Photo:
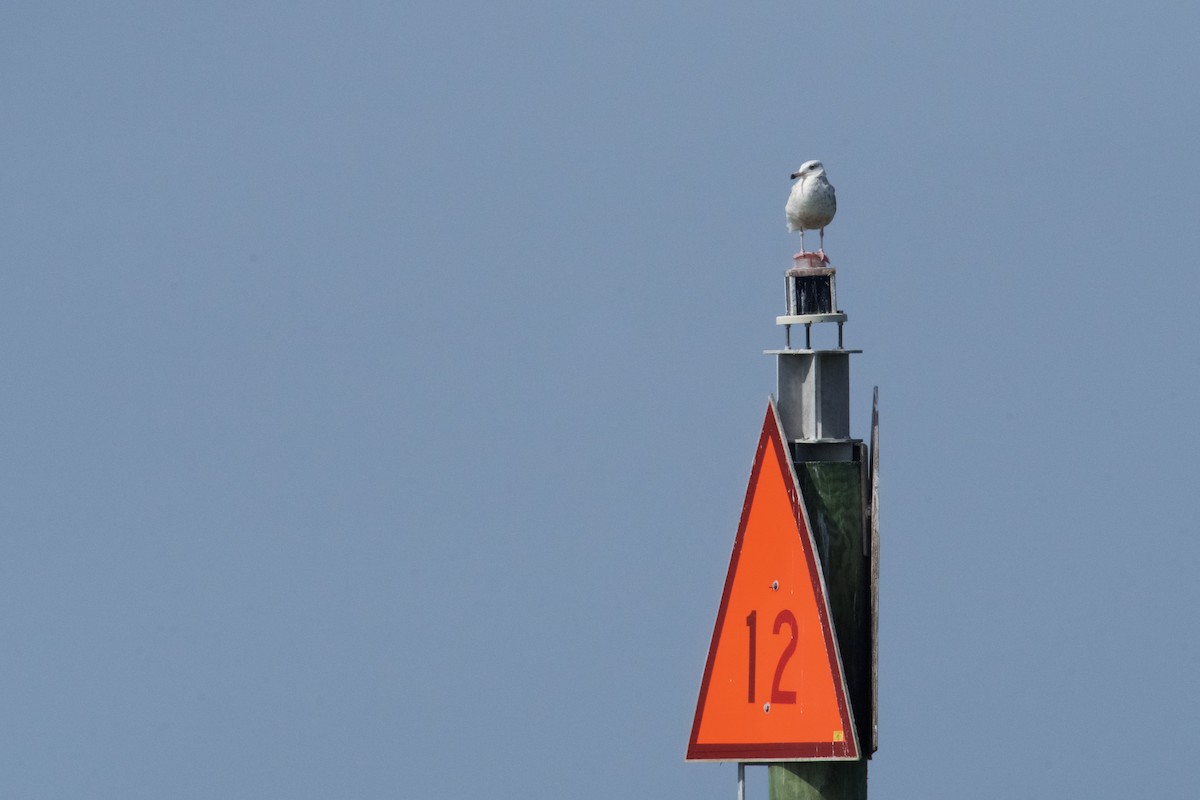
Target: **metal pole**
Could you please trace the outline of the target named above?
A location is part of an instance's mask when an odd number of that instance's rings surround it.
[[[739,761],[738,766],[738,795],[737,793],[738,800],[745,800],[745,764]]]
[[[871,590],[871,548],[865,548],[867,450],[861,441],[851,438],[849,428],[849,356],[857,351],[844,349],[841,320],[837,319],[837,350],[811,351],[810,323],[805,324],[806,352],[777,351],[778,401],[785,438],[792,443],[793,460],[827,586],[834,630],[842,660],[861,756],[858,761],[817,761],[770,764],[768,772],[769,800],[867,800],[867,760],[873,749]]]

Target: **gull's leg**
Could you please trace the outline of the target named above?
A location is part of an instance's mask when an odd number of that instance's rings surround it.
[[[805,248],[804,237],[804,229],[802,226],[800,229],[801,245],[802,243],[801,252],[801,256],[807,252]]]
[[[823,226],[820,230],[820,241],[818,253],[821,256],[822,260],[827,260],[823,248],[823,240],[824,230]]]

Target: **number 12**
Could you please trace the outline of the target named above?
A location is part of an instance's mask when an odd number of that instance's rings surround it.
[[[798,623],[792,611],[784,608],[778,613],[773,624],[772,633],[778,635],[785,624],[790,628],[790,639],[780,655],[776,668],[771,690],[770,702],[774,704],[796,704],[796,692],[782,689],[780,685],[785,667],[795,650],[798,631]],[[755,703],[755,685],[757,638],[757,610],[750,612],[746,618],[746,624],[749,630],[748,675],[748,702]]]

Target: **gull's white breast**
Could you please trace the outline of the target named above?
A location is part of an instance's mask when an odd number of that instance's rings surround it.
[[[794,184],[785,208],[789,231],[821,229],[831,222],[836,212],[836,198],[834,189],[822,173],[807,176]]]

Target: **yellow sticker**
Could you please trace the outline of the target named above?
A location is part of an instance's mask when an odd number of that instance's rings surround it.
[[[842,742],[844,739],[844,735],[843,731],[839,730],[838,731],[834,731],[833,736],[833,742]]]

